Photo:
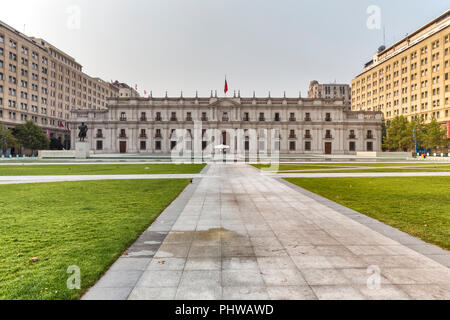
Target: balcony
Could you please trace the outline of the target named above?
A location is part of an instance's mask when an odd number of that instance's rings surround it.
[[[162,120],[162,118],[160,117],[156,117],[155,120],[157,122],[161,122]]]
[[[162,137],[162,135],[160,133],[156,133],[154,138],[157,139],[163,138]]]
[[[103,134],[98,134],[97,133],[96,138],[104,138]]]
[[[140,134],[139,137],[141,139],[147,139],[147,135],[145,134]]]
[[[289,139],[297,139],[297,136],[294,134],[290,134],[289,137]]]
[[[327,122],[331,122],[332,120],[332,118],[330,117],[326,117],[325,120]]]
[[[127,135],[125,134],[120,134],[119,137],[119,139],[127,139]]]
[[[259,121],[261,122],[265,122],[265,117],[259,117]]]
[[[249,118],[250,117],[245,117],[244,116],[243,121],[248,122],[250,121]]]
[[[201,121],[208,121],[208,117],[203,117],[202,116]]]
[[[174,117],[170,118],[170,121],[175,122],[179,121],[176,119],[178,118],[172,118]]]
[[[325,137],[325,139],[333,139],[333,135],[331,134],[326,134]]]
[[[367,134],[366,139],[374,139],[374,138],[373,134]]]
[[[120,121],[125,121],[123,122],[127,121],[127,118],[126,117],[122,117],[121,116]]]
[[[145,122],[146,120],[147,122],[147,118],[145,117],[141,117],[140,120],[141,121]]]
[[[186,117],[186,122],[193,122],[193,121],[192,117]]]
[[[307,134],[303,137],[306,139],[312,139],[312,136],[309,134]]]
[[[310,117],[305,117],[305,120],[304,121],[308,122],[312,121]]]
[[[280,118],[279,117],[275,117],[274,121],[276,122],[280,122]]]
[[[356,135],[349,135],[349,139],[356,139]]]
[[[290,118],[289,119],[290,122],[295,122],[296,120],[296,118],[294,117],[292,117]]]

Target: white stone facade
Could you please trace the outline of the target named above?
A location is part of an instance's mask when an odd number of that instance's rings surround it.
[[[137,154],[169,154],[182,143],[185,148],[197,153],[214,152],[216,146],[223,144],[229,146],[226,154],[271,154],[275,149],[280,155],[303,154],[344,154],[353,155],[357,152],[372,151],[377,152],[381,151],[382,135],[381,131],[382,117],[381,112],[348,112],[342,100],[290,98],[220,98],[211,96],[210,98],[151,98],[114,98],[109,100],[107,110],[72,110],[72,147],[78,139],[78,128],[82,122],[86,123],[89,129],[87,138],[92,150],[97,154],[126,153]]]

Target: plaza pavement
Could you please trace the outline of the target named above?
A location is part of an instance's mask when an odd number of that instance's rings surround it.
[[[214,164],[207,167],[201,178],[195,179],[138,240],[85,295],[83,299],[131,300],[136,299],[306,299],[450,299],[450,253],[298,187],[279,179],[279,175],[263,175],[255,168],[241,164]]]

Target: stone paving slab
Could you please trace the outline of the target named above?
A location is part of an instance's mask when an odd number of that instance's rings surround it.
[[[173,213],[167,225],[156,223],[154,228],[161,228],[161,245],[156,248],[150,234],[145,241],[134,245],[148,262],[132,267],[128,263],[118,262],[99,282],[100,286],[94,286],[84,298],[118,299],[128,292],[127,298],[132,300],[165,299],[217,300],[222,299],[286,299],[290,300],[317,299],[450,299],[450,269],[438,261],[446,261],[447,254],[412,237],[393,233],[391,229],[371,219],[336,204],[325,203],[322,198],[305,192],[275,178],[261,174],[255,168],[241,164],[215,164],[207,167],[203,179],[197,181],[196,188],[183,193],[178,207],[179,215]],[[101,295],[102,289],[114,289]],[[134,288],[128,287],[135,280]],[[117,281],[108,282],[116,276]]]
[[[180,195],[177,199],[168,206],[154,222],[127,251],[126,254],[121,256],[92,288],[90,288],[82,298],[84,300],[126,300],[141,278],[144,273],[150,270],[164,271],[175,267],[171,267],[178,262],[168,263],[164,266],[154,262],[153,258],[156,254],[172,228],[175,222],[199,184],[199,180],[195,179]],[[152,300],[156,292],[149,292],[140,294],[137,292],[131,297],[144,297]],[[168,299],[172,297],[167,293],[163,292],[159,292],[160,297]],[[184,259],[181,264],[184,268]]]

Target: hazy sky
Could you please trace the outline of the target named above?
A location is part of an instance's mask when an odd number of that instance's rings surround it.
[[[369,6],[376,5],[381,9],[381,24],[386,29],[386,44],[390,45],[444,12],[450,8],[449,0],[340,0],[126,0],[17,0],[1,3],[0,20],[23,32],[28,35],[42,38],[69,54],[82,64],[85,72],[92,76],[97,76],[107,81],[117,80],[138,86],[140,92],[153,90],[154,96],[162,96],[167,89],[170,96],[179,96],[182,89],[185,96],[193,96],[197,89],[202,96],[209,95],[210,90],[217,90],[223,96],[224,77],[227,73],[231,92],[240,89],[243,96],[251,96],[254,89],[258,96],[267,96],[269,90],[273,96],[282,96],[284,90],[288,96],[297,97],[300,90],[305,97],[310,80],[349,83],[383,42],[383,29],[368,29],[367,22],[369,15],[366,11]]]

